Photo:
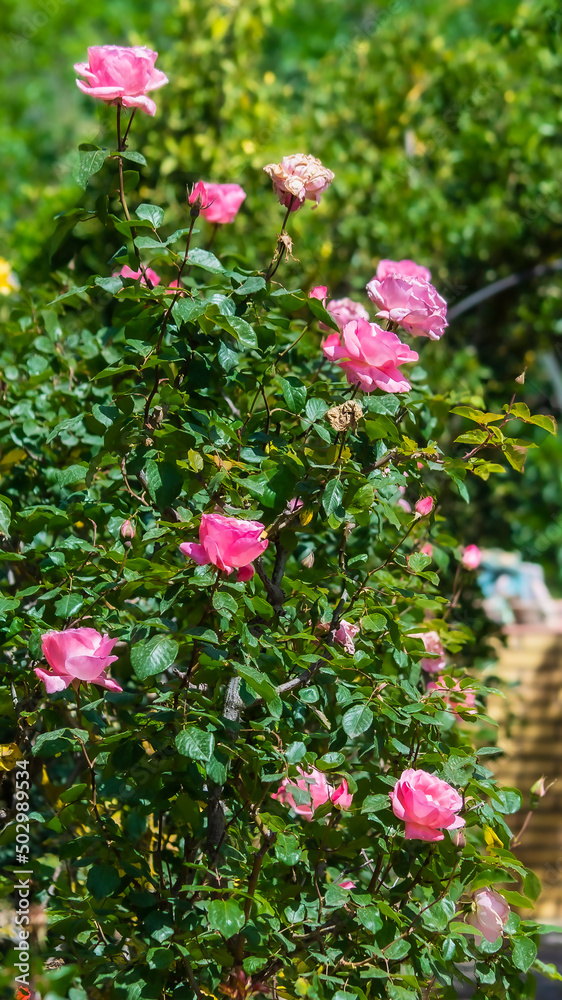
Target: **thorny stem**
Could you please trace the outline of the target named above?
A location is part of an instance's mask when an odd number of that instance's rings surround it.
[[[123,161],[119,154],[117,157],[119,178],[119,198],[126,220],[130,223],[130,216],[126,200],[124,188]],[[117,152],[118,154],[124,151],[126,147],[125,141],[132,123],[133,116],[132,114],[127,129],[123,138],[121,136],[121,103],[117,103]],[[135,228],[131,226],[131,236],[133,240],[134,253],[137,258],[141,272],[148,288],[152,289],[154,287],[147,274],[145,266],[142,261],[135,242],[137,237],[137,233]]]
[[[282,259],[284,243],[283,238],[286,226],[295,201],[295,196],[291,196],[283,222],[281,232],[278,238],[277,246],[270,264],[265,275],[265,281],[268,282],[275,274],[280,264]]]

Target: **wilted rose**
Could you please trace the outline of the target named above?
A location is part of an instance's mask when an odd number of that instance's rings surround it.
[[[278,164],[268,164],[263,169],[272,179],[274,191],[282,205],[288,209],[290,205],[292,212],[298,210],[304,203],[305,199],[313,200],[316,208],[320,201],[322,193],[328,188],[334,178],[333,172],[324,167],[320,160],[310,155],[298,153],[287,156]]]

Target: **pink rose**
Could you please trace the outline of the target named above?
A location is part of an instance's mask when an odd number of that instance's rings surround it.
[[[430,495],[419,500],[415,505],[415,511],[421,516],[425,516],[429,514],[432,510],[434,505],[434,500]]]
[[[120,534],[122,539],[131,541],[135,537],[136,531],[134,523],[127,519],[122,524],[120,530]]]
[[[200,544],[188,542],[180,544],[180,551],[200,565],[212,563],[221,570],[229,574],[238,569],[238,581],[248,581],[254,574],[254,569],[251,563],[266,550],[269,541],[261,537],[266,527],[261,522],[239,519],[218,514],[203,514],[201,518],[199,537]]]
[[[334,635],[335,641],[344,647],[345,651],[352,656],[355,652],[354,638],[360,631],[360,626],[352,624],[343,619],[342,619],[337,630]]]
[[[313,819],[313,815],[315,810],[329,801],[343,809],[349,809],[353,797],[348,790],[347,782],[344,780],[337,790],[329,784],[324,773],[313,767],[310,772],[306,772],[299,767],[298,772],[302,776],[295,781],[284,779],[278,791],[272,794],[272,798],[291,808],[299,815],[309,821]],[[309,798],[308,802],[297,804],[291,791],[295,786],[308,794]]]
[[[476,931],[484,937],[488,942],[494,942],[502,935],[503,929],[509,918],[510,908],[506,900],[500,893],[488,888],[483,888],[476,891],[473,895],[473,909],[466,919],[468,923],[475,927]]]
[[[480,564],[482,556],[480,548],[476,544],[471,544],[464,548],[461,561],[464,568],[468,570],[476,570]]]
[[[429,658],[423,658],[420,660],[422,669],[429,673],[440,673],[445,667],[447,662],[444,649],[438,634],[435,630],[419,633],[410,633],[410,638],[420,638],[424,645],[426,652],[436,654],[439,659]]]
[[[158,54],[144,46],[125,47],[113,45],[88,47],[88,63],[79,63],[73,67],[82,76],[87,78],[86,82],[77,79],[77,85],[82,92],[110,104],[121,104],[126,107],[140,108],[153,117],[156,111],[156,104],[152,99],[146,96],[147,92],[161,87],[169,81],[163,72],[153,68]]]
[[[204,183],[208,206],[201,209],[201,214],[208,222],[220,224],[232,223],[246,197],[246,193],[240,185],[228,183],[224,184],[214,183]]]
[[[326,307],[333,317],[341,332],[345,326],[349,322],[360,319],[369,321],[369,316],[368,312],[362,304],[358,303],[348,297],[338,300],[330,300]],[[319,328],[330,333],[331,329],[320,321]]]
[[[387,319],[402,326],[414,336],[425,336],[433,340],[439,340],[448,324],[446,320],[447,303],[430,283],[417,277],[395,274],[389,274],[383,278],[375,277],[366,285],[368,294],[379,310],[377,316]]]
[[[455,814],[463,807],[463,800],[456,790],[446,782],[423,770],[407,769],[402,773],[390,795],[393,812],[397,818],[405,821],[405,838],[435,842],[445,839],[442,830],[455,830],[465,826],[465,820]]]
[[[316,286],[309,291],[309,297],[319,299],[324,305],[327,297],[327,286]]]
[[[322,195],[332,182],[335,175],[329,170],[323,166],[320,160],[310,155],[297,153],[284,157],[280,164],[267,164],[263,169],[272,179],[274,192],[285,209],[290,207],[292,212],[298,210],[304,203],[305,199],[309,199],[315,202],[314,208],[319,204]]]
[[[348,879],[347,879],[340,883],[336,883],[340,886],[339,887],[349,890],[356,888],[356,883]]]
[[[474,690],[470,688],[462,688],[459,681],[456,681],[452,687],[448,687],[444,679],[441,677],[436,681],[432,681],[427,684],[427,692],[440,696],[459,721],[462,721],[458,711],[460,709],[468,714],[473,715],[477,714],[476,703],[476,695]],[[455,693],[457,698],[453,700]]]
[[[432,558],[433,554],[433,547],[431,543],[427,542],[421,547],[420,552]]]
[[[153,287],[154,287],[160,284],[161,280],[158,274],[152,269],[148,267],[144,267],[144,275],[141,270],[134,271],[126,264],[115,276],[126,278],[131,278],[136,280],[140,279],[141,285],[147,286],[146,277],[150,281]]]
[[[431,273],[429,269],[416,263],[409,259],[404,259],[400,261],[395,261],[387,259],[382,259],[377,266],[376,278],[381,280],[391,275],[419,278],[422,281],[430,282],[431,278]]]
[[[403,344],[395,334],[384,330],[374,323],[359,319],[346,324],[340,334],[331,333],[322,344],[324,355],[330,360],[338,364],[344,371],[350,384],[358,383],[364,392],[372,392],[376,388],[393,393],[404,392],[410,390],[410,384],[398,369],[403,363],[418,361],[418,354]]]
[[[118,639],[110,639],[107,634],[102,635],[92,628],[81,627],[76,629],[67,629],[60,632],[48,632],[42,636],[42,651],[51,669],[35,668],[35,674],[45,683],[47,694],[63,690],[72,684],[77,687],[80,682],[92,683],[113,691],[119,692],[123,689],[114,681],[107,677],[105,673],[110,664],[119,658],[110,654]]]

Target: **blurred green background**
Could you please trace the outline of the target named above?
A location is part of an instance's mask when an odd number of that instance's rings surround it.
[[[201,179],[239,182],[249,194],[235,225],[222,228],[214,248],[220,254],[243,255],[253,267],[267,264],[283,217],[261,167],[300,150],[318,156],[337,176],[317,211],[304,210],[290,219],[296,259],[284,266],[283,278],[294,288],[326,283],[333,298],[350,293],[366,302],[364,288],[381,257],[410,257],[432,268],[434,283],[452,306],[494,281],[558,260],[562,219],[561,74],[562,3],[504,0],[391,0],[380,5],[352,0],[111,0],[38,0],[2,0],[3,24],[0,53],[3,70],[0,191],[0,253],[11,261],[26,289],[56,268],[89,266],[88,255],[109,257],[116,248],[99,244],[97,231],[82,226],[51,262],[44,248],[56,214],[81,203],[91,207],[108,180],[96,175],[85,193],[76,182],[79,143],[113,146],[114,112],[78,92],[72,64],[85,59],[88,44],[145,44],[159,51],[158,64],[171,83],[156,93],[157,116],[135,118],[130,146],[148,157],[137,198],[165,205],[172,229],[183,222],[186,183]],[[558,414],[562,406],[562,275],[554,271],[525,279],[454,320],[441,343],[424,345],[424,363],[445,388],[462,383],[475,402],[491,408],[509,401],[514,390],[534,411]],[[471,480],[470,541],[520,550],[525,558],[544,563],[551,588],[560,595],[559,571],[562,559],[561,444],[535,429],[541,449],[530,453],[524,479],[510,468],[492,484]],[[458,518],[466,522],[467,508],[459,501]],[[527,367],[525,386],[513,381]]]

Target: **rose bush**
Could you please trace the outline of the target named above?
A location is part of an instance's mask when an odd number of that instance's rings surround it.
[[[74,252],[71,267],[52,270],[47,283],[14,292],[1,359],[6,378],[0,403],[2,474],[0,501],[4,740],[30,761],[32,807],[32,890],[47,919],[48,947],[64,965],[46,968],[36,946],[30,964],[34,990],[76,1000],[198,999],[211,995],[409,1000],[455,995],[454,978],[466,979],[468,968],[499,996],[530,997],[539,925],[502,909],[495,938],[472,932],[491,923],[478,891],[498,886],[506,905],[531,906],[541,886],[510,850],[509,817],[522,803],[517,790],[499,788],[486,762],[497,750],[480,742],[477,713],[460,725],[438,696],[428,696],[422,670],[443,660],[459,685],[477,635],[464,615],[458,539],[449,532],[448,511],[457,497],[469,504],[474,483],[498,472],[498,459],[522,447],[522,426],[536,419],[515,399],[495,413],[475,409],[471,378],[446,391],[401,338],[417,332],[411,311],[373,324],[360,316],[340,325],[323,300],[280,278],[292,242],[271,196],[271,260],[256,270],[220,246],[206,248],[196,220],[212,205],[207,185],[199,181],[179,214],[140,198],[143,158],[124,122],[127,95],[150,89],[145,82],[117,93],[117,148],[99,153],[107,194],[92,193],[70,218],[59,219],[51,246],[71,241],[73,225],[95,222],[103,252]],[[290,156],[269,171],[290,227],[295,209],[337,185],[337,176],[315,156]],[[11,775],[5,783],[6,821],[1,836],[2,863],[13,866],[17,803]],[[411,274],[379,279],[416,283],[416,317],[434,299],[422,264]],[[101,166],[93,156],[81,157],[85,181]],[[485,700],[486,689],[476,674],[470,685]],[[467,421],[453,443],[449,427]],[[410,363],[408,382],[398,368]]]

